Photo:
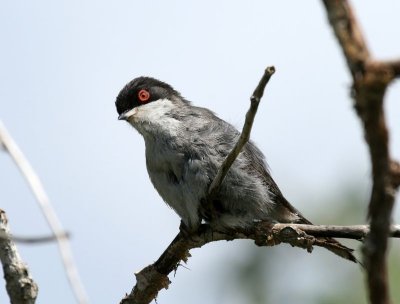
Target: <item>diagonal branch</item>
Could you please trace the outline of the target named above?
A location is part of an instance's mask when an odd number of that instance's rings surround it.
[[[355,78],[359,72],[362,71],[365,64],[370,59],[370,54],[365,41],[363,37],[361,29],[358,24],[351,7],[347,0],[341,1],[322,0],[327,12],[329,21],[341,47],[351,73]]]
[[[10,155],[28,183],[53,233],[57,240],[58,245],[63,264],[71,287],[79,304],[84,304],[88,303],[88,299],[76,266],[68,238],[64,238],[65,234],[60,221],[49,199],[39,178],[11,136],[7,131],[5,127],[0,120],[0,143]]]
[[[10,303],[15,304],[35,304],[38,292],[38,287],[31,276],[29,270],[22,260],[13,241],[9,238],[5,237],[6,238],[0,238],[0,258],[3,268],[4,277],[6,281],[6,288],[10,299]],[[0,232],[9,235],[8,221],[5,212],[0,209]]]
[[[221,232],[216,231],[207,225],[202,225],[200,231],[189,238],[185,237],[182,233],[179,233],[156,262],[146,267],[135,274],[137,282],[130,294],[125,296],[119,304],[145,304],[149,303],[157,297],[158,292],[164,288],[167,289],[170,283],[168,275],[179,267],[182,261],[186,263],[190,255],[189,251],[195,248],[199,248],[208,243],[221,240],[230,241],[237,239],[245,239],[254,240],[258,246],[273,246],[281,243],[285,243],[305,249],[311,252],[314,245],[318,246],[319,244],[317,237],[330,237],[354,239],[359,240],[368,235],[370,227],[366,225],[346,226],[315,225],[270,223],[266,222],[260,222],[251,227],[243,230],[237,229],[232,229]],[[391,228],[391,236],[400,238],[400,225],[393,225]]]
[[[264,74],[261,79],[254,92],[250,99],[250,107],[246,115],[245,122],[243,127],[242,132],[237,142],[230,153],[227,156],[218,171],[216,176],[210,186],[208,191],[209,197],[213,197],[218,191],[226,175],[233,163],[236,159],[240,153],[245,144],[248,142],[256,113],[260,102],[264,92],[265,88],[271,77],[275,72],[275,68],[272,66],[266,68]]]
[[[355,101],[355,109],[363,125],[365,138],[369,148],[372,167],[372,176],[373,182],[371,196],[369,204],[369,217],[371,225],[371,230],[364,245],[364,261],[367,271],[370,303],[390,304],[390,299],[387,270],[386,253],[392,212],[395,199],[395,193],[400,183],[398,165],[390,159],[388,143],[389,136],[386,124],[383,105],[386,89],[392,80],[400,75],[400,61],[375,61],[370,55],[357,21],[350,5],[347,0],[339,1],[322,0],[328,15],[329,21],[332,27],[345,56],[348,66],[353,78],[352,94]]]

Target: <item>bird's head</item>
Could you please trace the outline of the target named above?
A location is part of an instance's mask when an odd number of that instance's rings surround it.
[[[119,115],[118,119],[123,120],[129,120],[129,118],[136,114],[137,110],[151,103],[160,103],[166,100],[172,101],[177,100],[182,100],[181,95],[168,84],[150,77],[138,77],[127,84],[120,92],[115,102],[117,111]]]

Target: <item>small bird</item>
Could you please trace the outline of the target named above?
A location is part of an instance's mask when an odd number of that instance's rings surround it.
[[[183,230],[195,232],[203,221],[217,228],[247,228],[256,221],[266,220],[271,222],[288,223],[311,224],[304,216],[287,201],[271,176],[262,153],[251,140],[247,143],[229,170],[218,192],[213,196],[211,213],[204,203],[210,186],[220,166],[239,138],[240,134],[236,128],[218,117],[208,109],[194,106],[169,84],[150,77],[139,77],[129,82],[120,92],[115,102],[119,120],[125,120],[130,124],[143,136],[145,143],[146,164],[149,176],[155,188],[163,199],[181,217]],[[319,238],[323,241],[321,246],[348,260],[356,261],[351,249],[330,238]]]

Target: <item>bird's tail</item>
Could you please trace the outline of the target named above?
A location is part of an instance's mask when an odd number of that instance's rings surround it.
[[[328,250],[341,257],[351,261],[357,263],[361,264],[353,254],[354,250],[350,248],[345,246],[336,240],[332,238],[324,238],[320,237],[322,238],[316,238],[316,242],[315,245],[326,248]]]
[[[345,246],[333,238],[325,237],[317,237],[314,245],[322,247],[326,249],[343,258],[362,265],[360,261],[359,262],[353,254],[354,250],[350,248]],[[280,222],[285,223],[305,224],[312,225],[312,223],[308,220],[295,208],[282,196],[280,199],[280,204],[277,204],[278,208],[277,212],[280,216],[280,219],[277,218]]]

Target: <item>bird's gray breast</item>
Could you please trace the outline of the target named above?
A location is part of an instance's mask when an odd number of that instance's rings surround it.
[[[151,180],[155,188],[166,203],[174,209],[188,227],[194,227],[200,225],[200,218],[198,213],[200,201],[204,196],[210,180],[209,176],[205,173],[206,163],[205,157],[194,148],[195,142],[191,143],[191,137],[180,133],[175,136],[160,136],[145,139],[146,145],[146,163],[148,172]]]
[[[176,111],[162,116],[162,121],[158,120],[156,124],[152,123],[152,128],[143,133],[146,145],[146,160],[149,176],[154,186],[167,204],[171,206],[178,214],[186,225],[193,228],[199,225],[201,220],[199,213],[201,200],[205,198],[210,184],[223,160],[230,151],[239,136],[239,132],[229,124],[217,118],[210,112],[204,109],[191,107],[186,112]],[[256,219],[261,219],[267,217],[272,207],[271,196],[271,187],[268,174],[264,164],[263,156],[253,144],[249,143],[235,161],[224,180],[216,197],[223,216],[218,219],[223,226],[242,226]]]

